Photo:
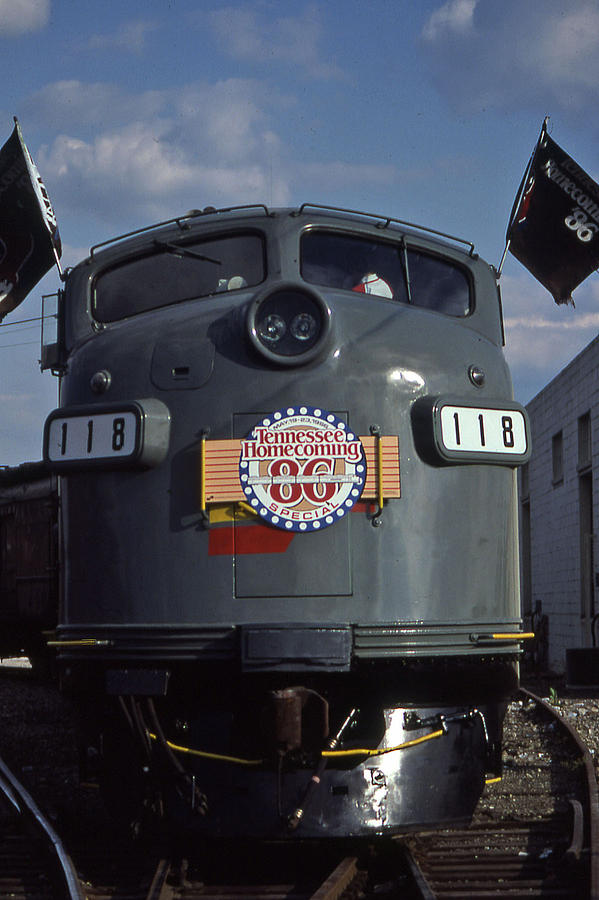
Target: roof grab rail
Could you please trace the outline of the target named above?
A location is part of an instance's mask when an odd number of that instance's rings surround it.
[[[203,210],[193,209],[180,216],[172,218],[122,234],[91,246],[89,255],[92,259],[96,251],[107,246],[121,241],[168,225],[175,224],[183,231],[189,229],[189,220],[208,215],[255,209],[263,211],[265,216],[272,217],[274,213],[265,204],[255,204],[237,205],[218,209],[208,205]],[[358,210],[307,202],[303,204],[291,213],[294,217],[301,215],[307,208],[360,216],[369,219],[377,219],[376,228],[385,229],[394,224],[409,228],[419,232],[436,236],[453,242],[468,247],[470,257],[476,257],[474,242],[469,241],[442,231],[396,218]]]
[[[382,229],[386,228],[392,223],[396,224],[447,239],[460,244],[466,245],[469,249],[469,256],[476,257],[474,243],[465,239],[425,226],[419,225],[392,217],[383,216],[358,210],[313,203],[308,202],[301,205],[292,215],[300,216],[307,208],[357,215],[368,218],[381,220],[376,223],[376,227]]]
[[[93,258],[95,252],[101,248],[128,238],[148,232],[171,224],[175,224],[183,231],[189,228],[188,220],[208,215],[225,213],[240,210],[254,209],[263,210],[265,215],[269,217],[273,214],[265,204],[247,204],[245,205],[234,206],[223,208],[217,208],[210,206],[205,207],[203,210],[193,209],[182,215],[131,231],[114,237],[94,245],[90,249],[89,257]]]

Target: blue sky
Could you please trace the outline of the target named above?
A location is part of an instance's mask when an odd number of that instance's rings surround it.
[[[0,0],[0,52],[5,74],[0,102],[0,144],[10,136],[16,114],[52,199],[64,245],[63,266],[73,265],[86,255],[91,244],[197,207],[253,202],[281,205],[311,201],[388,214],[473,240],[480,255],[497,266],[502,255],[506,223],[518,185],[546,114],[552,136],[595,180],[599,180],[599,3],[586,0],[418,0],[329,0],[328,4],[258,0],[228,4],[199,0],[124,0],[120,4],[85,0]],[[512,367],[516,398],[525,403],[595,336],[599,327],[599,276],[593,275],[575,291],[576,309],[556,307],[551,296],[509,255],[501,278],[507,336],[506,355]],[[0,398],[3,408],[0,465],[40,458],[43,420],[56,403],[56,379],[39,373],[39,323],[9,324],[39,315],[41,294],[55,290],[60,281],[51,272],[0,328]]]

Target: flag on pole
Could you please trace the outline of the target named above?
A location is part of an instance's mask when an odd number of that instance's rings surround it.
[[[19,305],[48,270],[55,264],[59,265],[61,253],[61,244],[55,215],[45,187],[33,160],[24,142],[17,118],[12,135],[0,150],[0,320]]]
[[[573,303],[571,293],[588,275],[599,267],[599,187],[570,156],[549,137],[546,130],[547,119],[543,125],[538,142],[517,194],[506,235],[506,247],[553,296],[556,303]]]

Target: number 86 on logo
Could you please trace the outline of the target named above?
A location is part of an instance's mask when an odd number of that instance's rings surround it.
[[[303,477],[309,477],[333,474],[333,460],[310,460],[302,466],[296,459],[285,460],[277,459],[269,465],[268,473],[274,481],[267,489],[273,500],[286,506],[294,506],[304,498],[310,503],[317,505],[327,502],[334,496],[337,487],[333,482],[319,481],[302,482]],[[274,479],[284,479],[290,479],[275,484]]]

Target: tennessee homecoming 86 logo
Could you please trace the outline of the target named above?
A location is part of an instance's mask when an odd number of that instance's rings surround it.
[[[366,476],[366,465],[363,447],[358,437],[351,433],[346,424],[332,413],[318,408],[302,406],[274,412],[263,419],[241,443],[239,478],[247,501],[259,515],[278,528],[302,532],[315,531],[329,526],[349,512],[362,493]]]

